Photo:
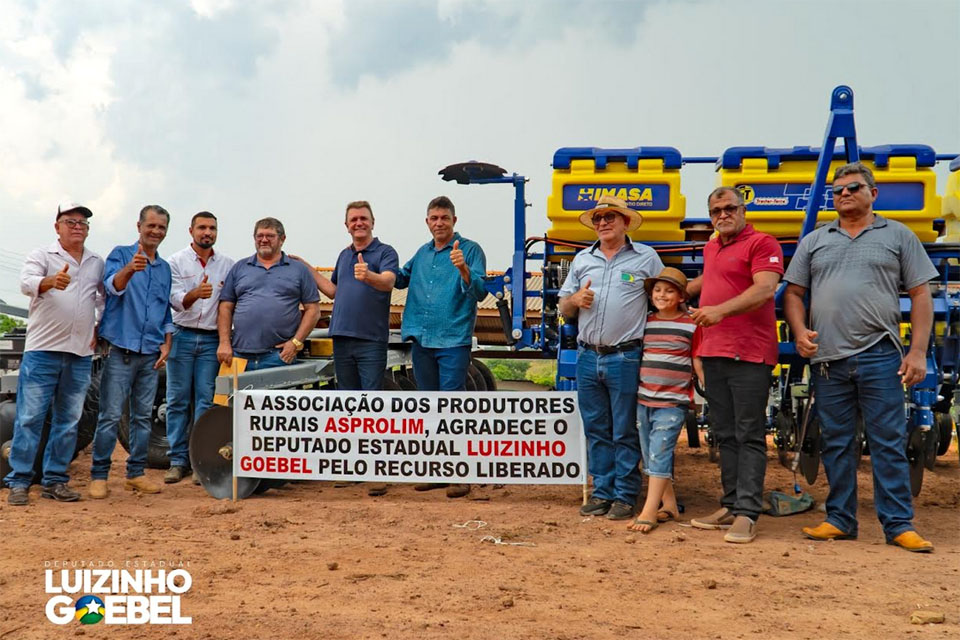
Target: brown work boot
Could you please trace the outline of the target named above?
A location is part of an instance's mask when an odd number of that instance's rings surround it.
[[[897,536],[888,542],[888,544],[899,546],[909,551],[914,552],[927,553],[935,551],[932,543],[924,539],[914,530],[908,530]]]
[[[163,481],[167,484],[174,484],[179,482],[189,474],[190,470],[186,467],[174,465],[169,468],[165,474]]]
[[[446,489],[446,496],[449,498],[458,498],[466,496],[470,491],[472,487],[468,484],[450,484]]]
[[[729,543],[744,544],[752,542],[756,536],[756,521],[746,516],[740,515],[735,517],[732,525],[724,536],[724,540]]]
[[[820,541],[856,539],[857,535],[844,532],[828,522],[824,522],[816,527],[803,527],[802,531],[805,536],[810,539]]]
[[[729,529],[733,523],[735,516],[728,508],[724,507],[705,517],[691,519],[690,523],[692,527],[702,529],[712,530],[721,529]]]
[[[387,484],[383,483],[368,483],[368,488],[367,490],[368,496],[375,497],[381,496],[387,494]]]
[[[89,495],[91,499],[104,499],[108,496],[109,492],[106,480],[98,479],[91,480],[89,487]]]
[[[131,491],[138,491],[145,494],[153,494],[160,493],[161,487],[151,482],[144,476],[139,476],[132,478],[128,478],[125,482],[125,489]]]
[[[29,487],[11,487],[7,499],[9,505],[16,506],[24,506],[29,504]]]

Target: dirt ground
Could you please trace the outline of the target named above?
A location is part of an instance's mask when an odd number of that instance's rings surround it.
[[[684,522],[664,525],[648,536],[626,532],[626,524],[579,516],[580,486],[477,486],[466,499],[449,500],[439,491],[416,494],[408,485],[392,485],[385,497],[369,498],[363,485],[335,489],[331,483],[295,483],[234,504],[213,499],[187,481],[146,497],[122,490],[123,449],[117,448],[109,499],[63,504],[41,499],[33,486],[30,507],[9,507],[0,492],[0,636],[1,640],[66,637],[247,639],[252,638],[583,638],[851,638],[960,637],[960,468],[955,444],[925,476],[923,491],[915,503],[917,528],[937,545],[934,555],[911,554],[885,544],[874,514],[868,459],[860,467],[860,540],[814,544],[800,536],[799,527],[820,522],[820,512],[760,520],[758,540],[747,546],[724,544],[721,533],[690,529]],[[183,597],[182,614],[193,617],[191,626],[52,625],[45,617],[44,568],[54,562],[127,562],[184,564],[194,583]],[[713,511],[718,496],[719,472],[703,450],[680,443],[677,456],[678,493],[687,510],[683,519]],[[793,476],[779,465],[771,443],[766,487],[791,491]],[[84,451],[72,466],[72,486],[87,493],[90,455]],[[910,613],[921,608],[945,613],[945,624],[910,625]],[[826,494],[823,472],[810,491],[819,502]],[[160,482],[163,471],[149,470],[148,476]]]

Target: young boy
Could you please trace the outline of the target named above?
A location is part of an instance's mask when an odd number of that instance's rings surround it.
[[[640,514],[628,528],[645,534],[654,530],[659,523],[679,518],[678,508],[672,482],[673,468],[673,452],[679,435],[685,424],[687,409],[693,398],[692,377],[694,373],[702,380],[701,362],[695,355],[700,337],[700,329],[689,316],[684,306],[687,279],[679,269],[667,267],[656,277],[646,279],[644,285],[649,297],[657,311],[648,316],[643,341],[643,358],[641,363],[637,413],[643,463],[643,472],[649,479],[646,499]]]

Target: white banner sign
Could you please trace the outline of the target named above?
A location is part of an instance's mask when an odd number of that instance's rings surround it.
[[[582,484],[585,479],[585,452],[575,392],[481,392],[362,392],[283,390],[279,391],[247,390],[234,395],[233,473],[238,477],[395,482],[553,484]]]

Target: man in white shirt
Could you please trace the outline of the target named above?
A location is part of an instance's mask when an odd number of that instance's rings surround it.
[[[91,378],[92,357],[96,343],[96,324],[104,305],[103,275],[104,263],[103,258],[83,247],[89,231],[90,209],[77,203],[59,206],[54,227],[59,239],[47,247],[34,250],[27,257],[20,278],[21,292],[31,298],[24,355],[19,370],[16,419],[9,461],[12,471],[3,479],[10,488],[8,503],[17,506],[29,504],[29,488],[34,476],[34,467],[48,410],[52,409],[50,432],[43,455],[42,496],[64,502],[79,500],[79,494],[68,487],[67,469],[75,452],[78,424]]]
[[[212,405],[215,381],[219,367],[218,357],[217,308],[224,279],[234,263],[233,259],[213,250],[217,237],[217,220],[213,213],[202,211],[193,216],[189,231],[193,240],[189,246],[170,256],[172,283],[170,300],[175,328],[172,347],[167,365],[167,436],[169,444],[168,454],[171,465],[164,478],[165,483],[177,483],[190,472],[188,443],[190,425]],[[189,412],[191,401],[193,405],[192,420]]]

